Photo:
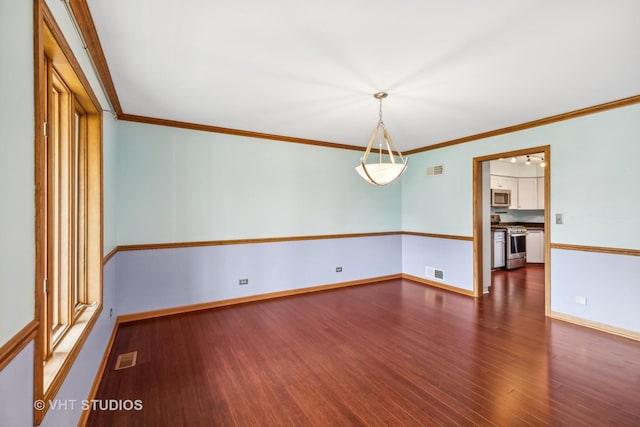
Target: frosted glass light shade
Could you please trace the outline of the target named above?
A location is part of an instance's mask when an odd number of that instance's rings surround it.
[[[379,121],[367,145],[364,155],[361,159],[360,165],[355,168],[358,173],[365,181],[378,186],[383,186],[392,182],[402,175],[406,168],[408,158],[404,158],[398,149],[390,134],[386,129],[382,119],[382,99],[388,96],[386,92],[376,92],[373,97],[379,100]],[[378,147],[378,162],[367,163],[375,142]],[[389,161],[383,162],[383,158],[388,157]]]
[[[355,168],[359,175],[368,182],[375,185],[383,186],[392,182],[402,175],[406,168],[406,162],[404,163],[371,163],[366,165],[362,163]]]

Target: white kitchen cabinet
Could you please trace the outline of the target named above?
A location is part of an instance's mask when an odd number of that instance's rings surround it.
[[[537,178],[518,178],[518,202],[517,209],[538,209],[537,181]]]
[[[505,261],[506,257],[506,230],[494,230],[492,233],[493,237],[492,258],[492,267],[493,269],[505,267],[506,263]]]
[[[501,188],[500,183],[501,185],[500,179],[503,177],[495,175],[491,175],[490,178],[491,185],[490,183],[491,190],[492,189],[497,188]]]
[[[511,177],[495,175],[491,175],[491,188],[503,189],[507,189],[511,190],[511,205],[508,207],[511,209],[518,209],[518,179]]]
[[[526,239],[526,259],[527,263],[544,263],[544,231],[535,229],[528,229],[528,233]]]
[[[537,208],[540,209],[544,209],[545,207],[545,198],[544,177],[537,177]]]
[[[519,209],[526,210],[545,209],[544,181],[545,177],[520,177],[520,178],[496,175],[490,175],[491,189],[507,189],[511,190],[511,204],[508,209]]]

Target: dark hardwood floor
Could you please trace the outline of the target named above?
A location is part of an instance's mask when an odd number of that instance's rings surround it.
[[[529,267],[508,272],[495,272],[492,292],[479,300],[401,280],[397,280],[252,303],[125,324],[120,327],[96,399],[141,400],[143,410],[91,411],[88,426],[341,426],[466,425],[640,426],[640,343],[544,317],[543,267]],[[113,371],[117,354],[138,350],[138,363],[134,368]]]

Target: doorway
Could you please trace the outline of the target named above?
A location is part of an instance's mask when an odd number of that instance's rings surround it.
[[[550,209],[550,146],[540,146],[519,150],[492,154],[473,159],[473,216],[474,224],[473,228],[474,266],[474,296],[479,297],[486,293],[491,292],[492,274],[492,250],[493,238],[491,224],[491,215],[504,215],[503,223],[521,224],[523,219],[531,219],[538,223],[542,232],[540,236],[535,236],[539,241],[540,247],[535,248],[542,253],[538,254],[544,261],[545,303],[545,315],[550,313],[550,261],[549,257],[550,253],[549,245],[550,239],[549,227]],[[522,209],[518,205],[517,195],[515,200],[510,201],[510,206],[492,207],[491,198],[491,162],[505,161],[503,169],[508,170],[507,162],[517,163],[519,159],[529,162],[531,166],[539,167],[543,158],[545,163],[543,176],[534,176],[541,179],[539,183],[544,194],[540,201],[531,200],[531,194],[523,190]],[[523,179],[522,183],[515,181],[516,185],[521,184],[523,189],[533,186],[535,181],[531,179]],[[531,202],[536,206],[536,210],[531,210],[528,217],[522,213],[529,209]],[[515,182],[511,181],[501,183],[507,187]],[[493,176],[494,188],[498,185],[496,180],[498,176]],[[539,204],[543,206],[543,212],[537,212]]]

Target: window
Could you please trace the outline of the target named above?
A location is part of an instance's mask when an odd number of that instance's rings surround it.
[[[39,321],[38,337],[36,341],[34,399],[48,402],[54,398],[102,309],[102,119],[100,106],[88,82],[44,2],[39,2],[43,18],[38,28],[38,61],[36,65],[36,121],[42,132],[37,131],[35,144],[36,202],[36,315]],[[41,422],[48,408],[34,410],[36,425]]]
[[[47,242],[46,271],[44,295],[44,317],[47,326],[44,338],[45,358],[51,358],[57,345],[76,322],[82,311],[94,303],[89,298],[86,270],[87,235],[86,224],[88,206],[86,194],[87,186],[87,149],[88,141],[86,128],[87,124],[86,114],[78,100],[52,65],[50,60],[46,57],[48,88],[45,97],[45,122],[46,168]]]

